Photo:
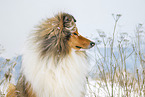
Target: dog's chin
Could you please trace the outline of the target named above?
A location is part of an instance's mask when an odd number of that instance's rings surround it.
[[[83,52],[87,50],[88,49],[84,49],[82,48],[80,49],[74,49],[76,52],[80,52],[78,51]]]
[[[82,48],[77,51],[86,51],[88,49],[84,49]]]

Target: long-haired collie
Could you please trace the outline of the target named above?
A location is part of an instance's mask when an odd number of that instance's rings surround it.
[[[14,94],[21,97],[84,97],[85,95],[85,90],[86,78],[88,71],[88,63],[87,59],[86,54],[82,49],[88,49],[94,46],[96,44],[95,43],[85,38],[79,34],[76,25],[75,21],[76,22],[75,18],[71,15],[66,13],[59,13],[59,14],[42,22],[37,28],[34,33],[31,34],[29,39],[26,45],[24,52],[21,69],[21,73],[22,73],[16,86],[16,91],[18,91]]]

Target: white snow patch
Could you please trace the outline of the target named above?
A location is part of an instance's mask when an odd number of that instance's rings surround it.
[[[111,97],[112,95],[112,87],[111,82],[107,82],[107,87],[106,84],[104,81],[94,80],[90,78],[88,80],[87,89],[87,93],[85,97]],[[126,95],[125,88],[120,86],[119,84],[115,83],[114,84],[113,93],[113,97],[126,97],[127,93]],[[132,90],[134,89],[130,89],[130,92],[128,92],[129,97],[144,97],[144,94],[142,90],[141,92],[141,96],[140,94],[135,92],[135,91]]]

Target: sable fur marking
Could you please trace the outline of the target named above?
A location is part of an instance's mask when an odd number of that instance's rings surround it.
[[[65,56],[65,55],[69,53],[70,50],[69,50],[67,41],[69,38],[71,34],[71,29],[66,29],[72,26],[76,27],[75,26],[77,25],[74,25],[74,21],[76,21],[73,16],[69,15],[70,14],[62,13],[64,14],[59,14],[56,16],[50,19],[48,19],[45,21],[39,26],[38,27],[37,32],[35,34],[34,44],[40,44],[38,48],[39,48],[38,51],[39,51],[41,56],[44,57],[44,56],[48,56],[48,54],[51,56],[56,57],[54,58],[59,59],[58,56],[58,52],[59,54],[59,58],[61,55],[61,58]],[[43,41],[40,41],[41,40]]]

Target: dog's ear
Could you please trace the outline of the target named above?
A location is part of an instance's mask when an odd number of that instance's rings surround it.
[[[72,15],[65,13],[63,15],[63,22],[66,23],[73,21],[71,20],[73,19],[75,23],[76,21],[76,20]]]
[[[75,23],[76,21],[76,20],[72,15],[72,17],[74,21]]]
[[[64,14],[63,18],[63,22],[66,23],[67,23],[71,22],[72,18],[70,15],[66,14]]]

